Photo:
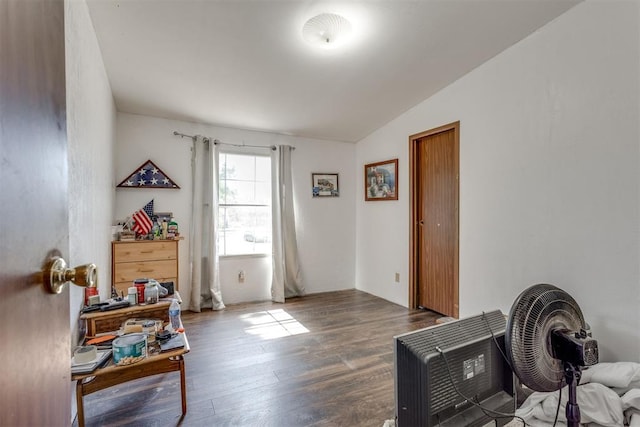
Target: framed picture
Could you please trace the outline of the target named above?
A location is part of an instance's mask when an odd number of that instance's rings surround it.
[[[339,197],[339,188],[338,173],[312,173],[312,193],[313,197]]]
[[[394,200],[398,200],[397,188],[398,166],[398,159],[395,159],[374,163],[364,165],[365,199],[367,201]]]
[[[156,217],[159,224],[161,225],[163,221],[170,222],[173,215],[171,212],[154,212],[154,217]]]

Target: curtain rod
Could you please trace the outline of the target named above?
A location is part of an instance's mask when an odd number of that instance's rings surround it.
[[[268,146],[252,145],[244,144],[239,144],[225,143],[220,141],[216,139],[212,142],[216,145],[224,145],[236,147],[260,148],[269,149],[273,151],[277,149],[275,145]]]
[[[268,148],[273,151],[277,149],[275,145],[267,146],[254,145],[240,144],[224,143],[217,139],[214,139],[213,142],[216,145],[224,145],[237,147],[262,148]],[[188,135],[175,131],[172,133],[176,136],[187,137],[195,141],[199,135]],[[207,136],[203,138],[210,140]],[[295,147],[290,147],[294,150],[295,150]]]
[[[174,131],[173,134],[174,135],[182,137],[187,137],[193,140],[195,140],[197,137],[197,135],[189,135],[181,133],[180,132]]]

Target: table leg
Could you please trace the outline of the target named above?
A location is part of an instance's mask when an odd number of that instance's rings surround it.
[[[77,380],[76,385],[76,391],[77,409],[78,427],[84,427],[84,416],[83,403],[83,399],[82,378],[81,380]]]
[[[186,390],[186,375],[185,370],[184,359],[181,355],[180,358],[180,375],[181,387],[182,409],[182,414],[185,415],[187,411]]]

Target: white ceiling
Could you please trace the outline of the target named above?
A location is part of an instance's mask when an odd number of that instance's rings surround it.
[[[576,5],[580,0],[380,0],[376,1],[232,0],[87,0],[118,111],[239,128],[334,140],[356,142]],[[340,13],[352,21],[355,39],[339,50],[314,49],[302,39],[301,29],[306,19],[324,12]]]

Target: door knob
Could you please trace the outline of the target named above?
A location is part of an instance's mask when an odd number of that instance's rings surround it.
[[[44,285],[47,291],[54,294],[58,294],[62,292],[65,284],[69,282],[81,287],[97,287],[97,268],[95,264],[87,264],[72,268],[68,268],[64,259],[58,256],[54,256],[47,264],[43,272],[43,279]]]

